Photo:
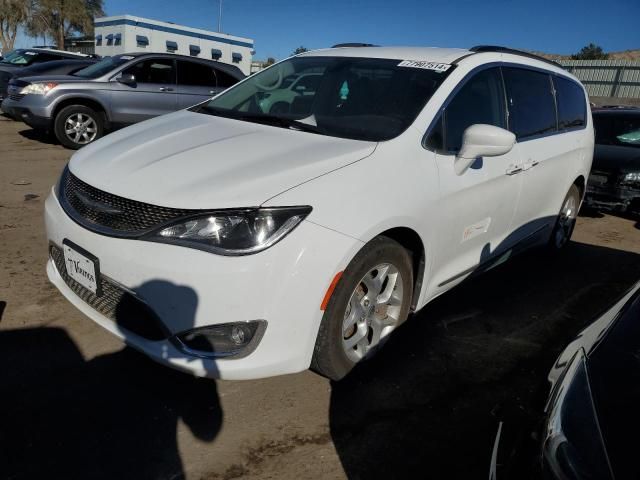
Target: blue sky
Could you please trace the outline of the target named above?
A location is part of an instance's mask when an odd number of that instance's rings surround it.
[[[477,44],[497,44],[518,48],[564,54],[573,53],[589,42],[597,43],[608,51],[640,48],[640,0],[536,0],[296,0],[223,0],[223,32],[253,38],[256,46],[256,58],[264,59],[270,56],[281,59],[289,55],[296,47],[319,48],[346,41],[364,42],[385,45],[416,45],[466,47]],[[107,15],[129,14],[178,23],[194,27],[217,30],[218,14],[218,0],[104,0]],[[32,40],[21,37],[17,46],[31,46]]]

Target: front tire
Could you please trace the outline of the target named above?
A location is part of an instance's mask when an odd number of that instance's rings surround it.
[[[103,136],[104,132],[104,121],[103,114],[83,105],[71,105],[62,109],[56,116],[54,123],[54,132],[59,142],[67,147],[76,150],[94,141]]]
[[[408,318],[413,288],[413,271],[411,257],[405,248],[397,242],[381,235],[365,245],[349,264],[343,273],[332,294],[322,319],[315,347],[311,368],[321,374],[333,380],[340,380],[360,361],[370,357],[377,352],[388,338],[389,334]]]

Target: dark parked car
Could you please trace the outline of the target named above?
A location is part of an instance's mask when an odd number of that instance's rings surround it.
[[[588,182],[585,201],[588,206],[608,210],[640,212],[640,108],[605,108],[594,110],[593,115],[595,131],[595,149],[591,173]]]
[[[3,93],[6,92],[8,83],[15,73],[20,69],[42,63],[60,60],[71,59],[81,60],[90,58],[90,56],[83,54],[63,51],[47,48],[34,48],[30,49],[19,49],[9,52],[0,62],[0,102],[2,99]]]
[[[72,59],[58,60],[41,63],[37,63],[29,67],[19,68],[12,72],[12,76],[6,84],[0,82],[0,103],[7,95],[7,91],[10,83],[14,80],[23,77],[49,75],[69,75],[98,61],[96,59],[88,58],[86,59]]]
[[[640,425],[640,281],[632,288],[612,307],[578,335],[559,356],[549,374],[551,392],[546,402],[545,415],[537,448],[526,448],[526,442],[500,445],[503,462],[498,461],[499,430],[494,449],[490,478],[500,480],[508,478],[570,480],[636,480],[640,478],[640,465],[636,438]],[[501,472],[509,462],[518,466],[515,472],[508,469]]]
[[[550,375],[550,379],[554,385],[548,405],[543,454],[545,469],[555,479],[639,479],[640,473],[636,436],[640,428],[640,299],[640,284],[637,284],[624,298],[577,337],[565,350],[556,363]]]
[[[157,116],[191,106],[204,101],[244,78],[240,69],[235,66],[209,60],[172,54],[154,53],[132,53],[105,58],[99,62],[67,76],[53,76],[23,77],[12,84],[8,96],[2,103],[1,108],[34,128],[53,131],[60,142],[67,147],[77,149],[99,138],[110,129],[139,122]]]

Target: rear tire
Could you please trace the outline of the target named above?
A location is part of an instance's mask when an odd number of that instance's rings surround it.
[[[566,246],[570,239],[574,230],[581,198],[579,188],[574,184],[569,190],[563,202],[548,244],[549,250],[553,252],[559,252]]]
[[[342,379],[359,361],[369,358],[379,350],[393,330],[403,323],[408,317],[413,289],[413,269],[410,255],[404,247],[392,239],[381,236],[375,238],[363,247],[345,269],[332,294],[322,319],[315,346],[311,368],[322,375],[334,380]]]
[[[56,116],[54,123],[54,133],[59,142],[68,148],[76,150],[94,141],[103,136],[105,123],[103,114],[83,105],[70,105],[62,109]]]

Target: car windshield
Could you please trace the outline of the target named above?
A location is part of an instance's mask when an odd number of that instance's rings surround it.
[[[93,79],[94,78],[98,78],[108,73],[114,69],[133,59],[135,57],[124,55],[119,55],[112,57],[107,57],[98,62],[73,73],[74,76]]]
[[[11,52],[5,57],[3,59],[0,63],[6,64],[19,65],[26,66],[31,64],[35,60],[39,53],[35,51],[20,49]]]
[[[405,62],[400,59],[386,59],[309,56],[287,59],[251,77],[204,104],[194,107],[192,111],[281,127],[298,129],[337,137],[375,141],[388,140],[397,136],[407,129],[452,69],[451,66],[424,62]]]
[[[610,115],[594,115],[594,119],[596,138],[596,144],[640,147],[640,111],[638,115],[622,115],[618,116]]]

